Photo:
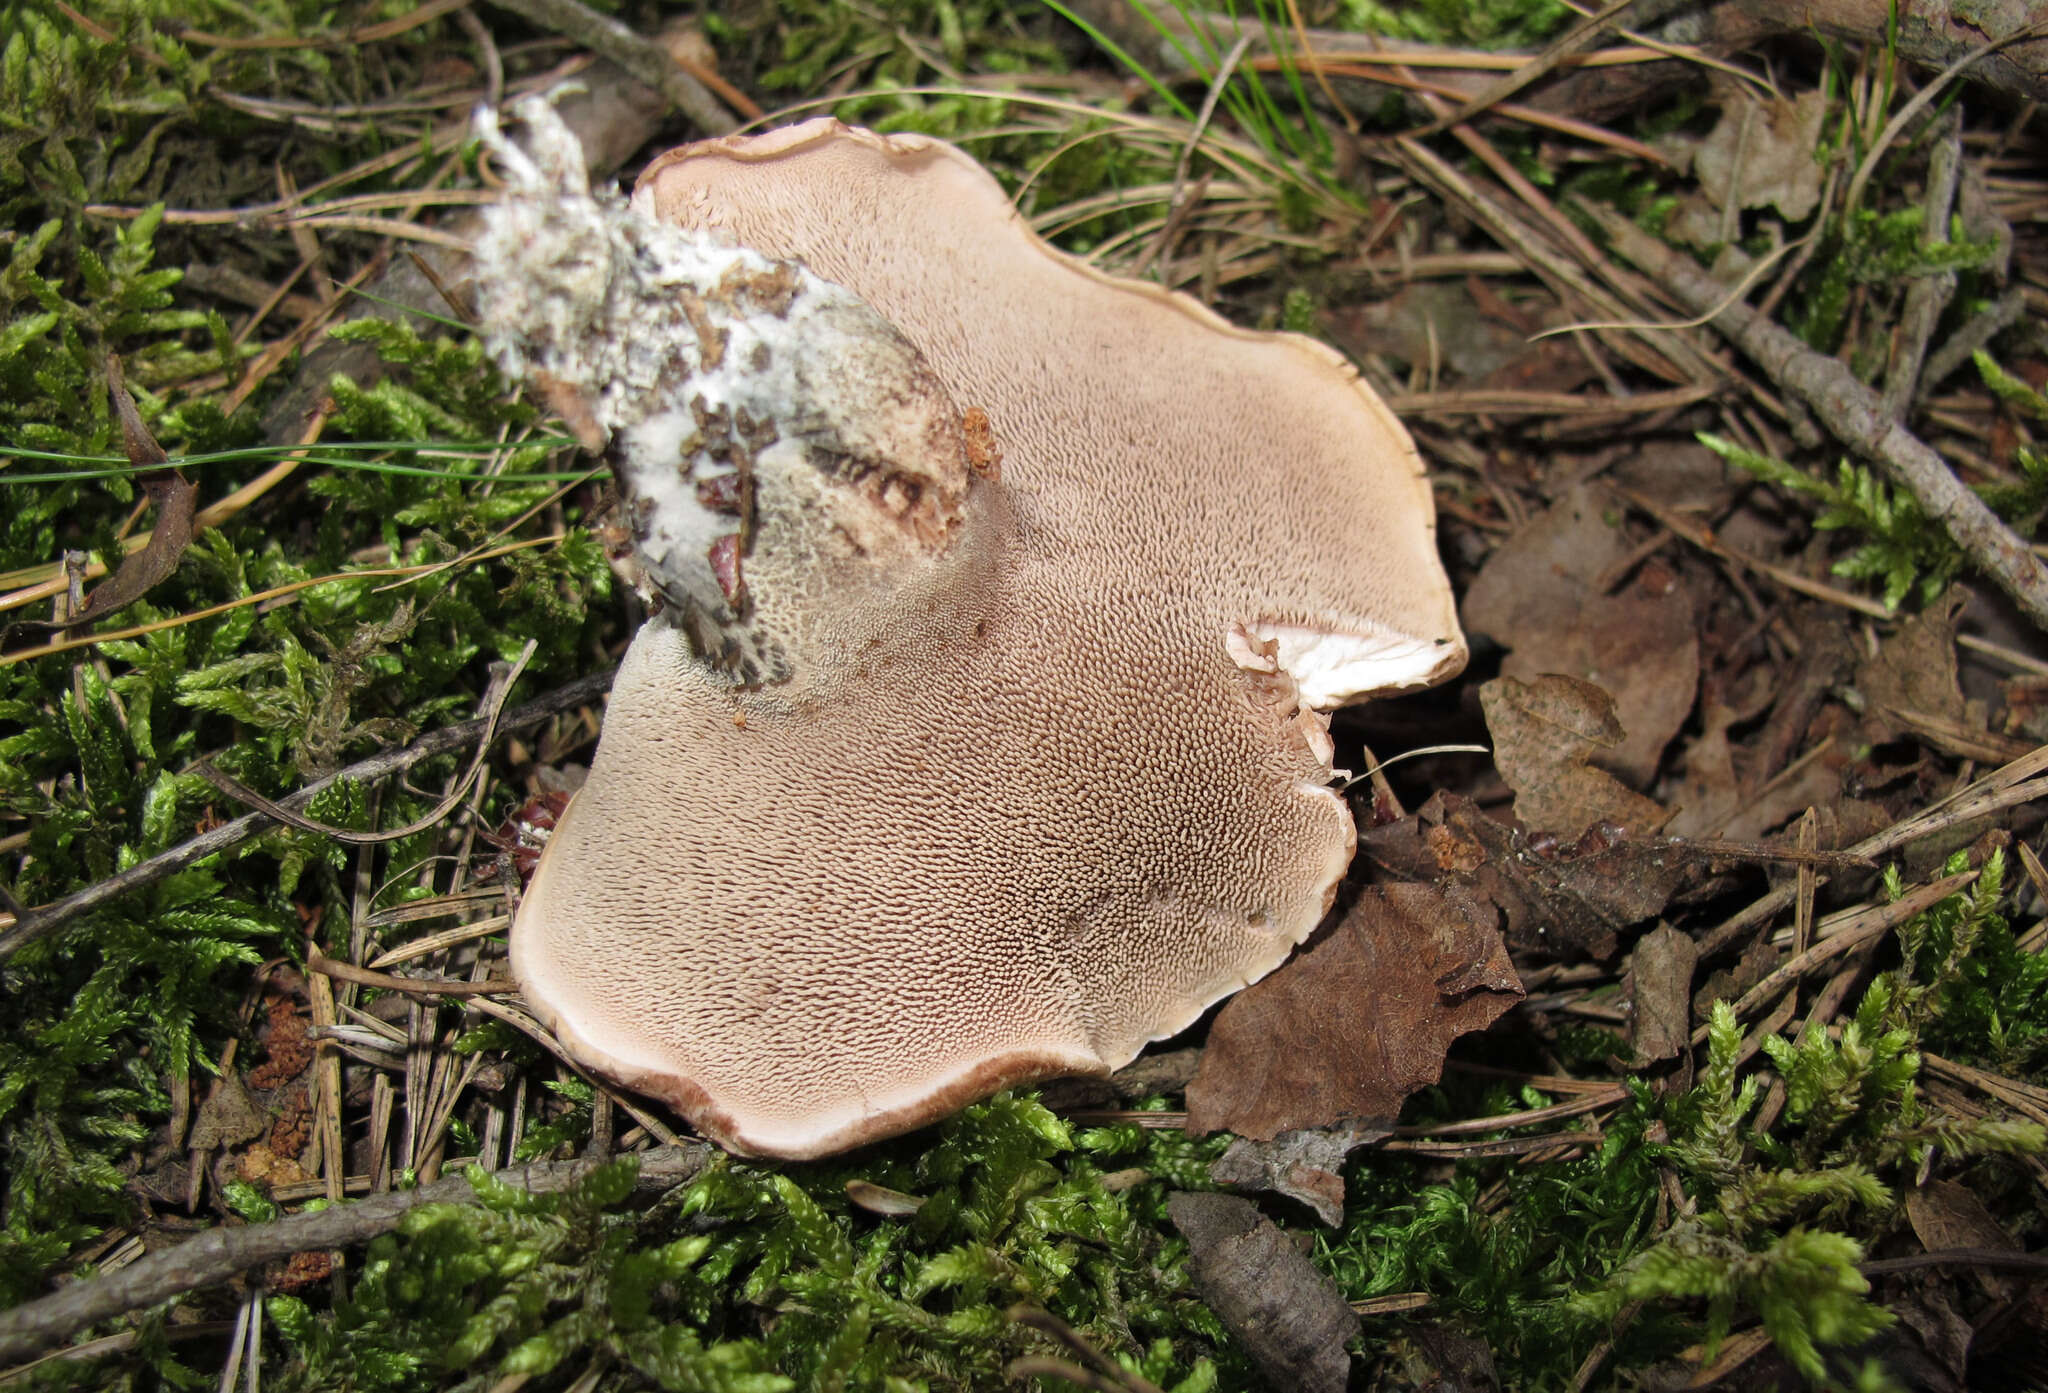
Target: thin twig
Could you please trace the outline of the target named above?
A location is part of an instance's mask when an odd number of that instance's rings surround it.
[[[1750,556],[1726,544],[1706,526],[1684,520],[1676,512],[1635,491],[1618,488],[1614,491],[1632,506],[1646,513],[1669,531],[1707,553],[1765,577],[1786,588],[1876,619],[1894,622],[1904,617],[1880,602],[1815,581],[1789,569]],[[1957,634],[1957,645],[2017,670],[2048,675],[2048,665],[2027,654],[1991,642],[1976,634]]]
[[[1941,1249],[1898,1258],[1876,1260],[1858,1265],[1858,1271],[1868,1277],[1942,1266],[2011,1271],[2036,1276],[2048,1275],[2048,1254],[1977,1247],[1958,1247]]]
[[[1476,388],[1427,393],[1390,394],[1385,398],[1390,408],[1405,418],[1412,415],[1529,415],[1552,416],[1600,415],[1626,416],[1646,414],[1691,405],[1715,395],[1722,389],[1717,385],[1692,385],[1622,397],[1490,388]]]
[[[1444,1158],[1472,1158],[1528,1154],[1557,1148],[1566,1149],[1599,1144],[1605,1135],[1597,1129],[1583,1132],[1546,1134],[1532,1137],[1512,1138],[1473,1142],[1444,1142],[1424,1140],[1395,1139],[1382,1142],[1381,1150]]]
[[[1974,882],[1980,873],[1973,871],[1946,877],[1921,887],[1891,903],[1873,908],[1840,927],[1837,932],[1811,948],[1798,953],[1745,992],[1732,1008],[1738,1017],[1744,1017],[1773,998],[1787,986],[1820,965],[1867,944]],[[1695,1029],[1691,1043],[1696,1047],[1706,1041],[1709,1027],[1704,1023]]]
[[[2048,768],[2048,746],[2044,746],[1968,786],[1958,794],[1933,805],[1856,844],[1848,850],[1862,857],[1880,858],[1922,838],[1970,820],[2048,796],[2048,779],[2036,777]],[[1724,949],[1770,919],[1792,902],[1798,887],[1790,881],[1770,891],[1742,911],[1715,928],[1700,943],[1699,955],[1703,960]]]
[[[476,1204],[478,1192],[466,1175],[455,1175],[414,1190],[391,1192],[317,1211],[299,1212],[262,1224],[212,1228],[177,1246],[150,1254],[114,1272],[76,1282],[51,1295],[0,1313],[0,1364],[20,1362],[64,1340],[86,1326],[141,1310],[299,1252],[345,1247],[393,1230],[410,1211],[426,1204]],[[693,1179],[713,1153],[708,1145],[690,1144],[639,1152],[640,1182],[673,1185]],[[516,1166],[493,1174],[495,1181],[537,1194],[567,1189],[595,1168],[589,1161],[574,1160]]]
[[[1978,47],[1956,59],[1916,92],[1887,122],[1855,170],[1844,198],[1843,216],[1854,214],[1861,200],[1861,193],[1873,176],[1886,150],[1901,134],[1940,94],[1947,85],[1981,60],[2012,44],[2038,37],[2048,28],[2048,21],[2037,21]]]
[[[1637,27],[1645,25],[1640,12],[1653,8],[1643,0],[1614,0],[1595,14],[1583,18],[1549,43],[1526,62],[1462,103],[1456,110],[1438,115],[1424,128],[1408,133],[1413,136],[1427,136],[1470,121],[1492,106],[1526,88],[1601,38],[1610,27],[1620,27],[1627,11],[1634,7],[1639,15],[1632,17]],[[1654,6],[1658,11],[1668,7],[1660,2]]]
[[[254,811],[148,859],[61,900],[26,912],[0,936],[0,962],[75,918],[153,884],[205,858],[229,850],[278,825],[268,814]],[[477,719],[434,730],[408,746],[388,750],[316,780],[283,800],[280,806],[296,811],[304,808],[316,795],[342,778],[366,782],[402,772],[426,760],[472,746],[488,726],[488,719]],[[500,717],[499,733],[508,733],[536,725],[552,716],[601,696],[609,689],[612,674],[609,669],[578,679]]]
[[[410,978],[375,971],[326,956],[316,945],[309,944],[307,966],[310,972],[372,988],[431,998],[456,997],[462,998],[507,994],[517,990],[517,984],[508,978],[486,979],[479,981]]]
[[[1010,1320],[1051,1337],[1109,1382],[1107,1387],[1134,1393],[1164,1393],[1158,1387],[1138,1374],[1119,1365],[1094,1348],[1082,1334],[1057,1316],[1039,1307],[1021,1304],[1009,1309],[1006,1314]]]
[[[504,73],[502,60],[494,40],[487,27],[476,16],[473,10],[466,6],[455,13],[455,21],[476,46],[484,68],[486,78],[484,104],[494,110],[500,108],[504,93]]]
[[[225,36],[188,28],[178,30],[177,39],[180,44],[244,51],[293,49],[352,48],[394,37],[468,5],[471,0],[428,0],[425,4],[387,21],[326,36],[289,35],[267,36]]]
[[[1993,304],[1973,318],[1928,354],[1919,384],[1923,395],[1931,391],[1994,338],[2019,320],[2027,308],[2025,290],[2016,286],[2004,292]]]
[[[1143,278],[1155,259],[1167,261],[1192,202],[1187,193],[1186,183],[1193,157],[1213,117],[1216,108],[1250,42],[1251,35],[1241,36],[1218,65],[1195,121],[1182,147],[1176,166],[1164,225],[1128,273],[1132,278]]]

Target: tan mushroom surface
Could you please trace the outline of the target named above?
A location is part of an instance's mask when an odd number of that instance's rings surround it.
[[[1335,353],[1306,338],[1239,331],[1183,295],[1099,274],[1036,238],[989,175],[953,146],[814,123],[688,147],[656,160],[634,194],[634,212],[842,288],[878,314],[885,367],[849,378],[883,445],[848,447],[793,406],[772,424],[701,401],[694,424],[752,432],[734,470],[749,490],[746,519],[713,564],[744,555],[740,589],[675,603],[641,630],[618,673],[591,773],[554,832],[513,925],[513,968],[529,1001],[578,1061],[672,1105],[710,1136],[747,1154],[813,1157],[913,1128],[998,1088],[1059,1074],[1107,1072],[1278,965],[1326,912],[1355,845],[1354,823],[1332,780],[1323,709],[1444,679],[1465,660],[1420,462],[1403,428]],[[702,470],[702,439],[620,466],[630,495],[654,497],[661,470]],[[833,370],[823,358],[789,369],[813,393]],[[757,369],[796,348],[749,349]]]

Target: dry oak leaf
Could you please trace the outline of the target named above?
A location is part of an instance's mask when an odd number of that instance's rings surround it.
[[[1671,814],[1660,804],[1632,790],[1592,761],[1620,747],[1626,737],[1608,693],[1595,683],[1553,672],[1527,683],[1505,675],[1481,685],[1480,699],[1494,747],[1495,765],[1516,794],[1514,814],[1529,829],[1551,832],[1561,841],[1574,841],[1596,824],[1611,823],[1637,835],[1655,834]]]
[[[234,1146],[260,1136],[265,1129],[266,1119],[239,1077],[229,1073],[219,1078],[199,1110],[187,1142],[188,1148],[198,1151],[210,1151],[216,1148]]]
[[[1694,170],[1702,187],[1719,207],[1757,208],[1772,204],[1790,222],[1800,222],[1810,216],[1820,197],[1823,171],[1813,152],[1820,143],[1828,100],[1819,89],[1808,90],[1790,102],[1781,97],[1759,98],[1745,86],[1730,84],[1724,90],[1721,118],[1694,155]]]
[[[1331,1126],[1341,1121],[1394,1117],[1409,1094],[1439,1080],[1447,1047],[1457,1036],[1486,1028],[1523,996],[1520,982],[1496,927],[1499,915],[1492,905],[1463,888],[1406,884],[1371,887],[1326,937],[1229,1002],[1214,1021],[1200,1069],[1187,1091],[1188,1131],[1198,1134],[1221,1130],[1269,1141],[1283,1132]]]
[[[1864,703],[1863,733],[1872,744],[1914,733],[1928,724],[1967,729],[1967,708],[1960,684],[1956,636],[1957,621],[1968,600],[1967,592],[1955,586],[1940,600],[1908,618],[1879,647],[1878,652],[1858,665],[1854,680]]]
[[[2001,1251],[2021,1251],[2021,1245],[1991,1212],[1983,1200],[1966,1185],[1950,1180],[1929,1180],[1906,1197],[1906,1214],[1916,1236],[1927,1251],[1961,1248],[1972,1248]],[[1978,1280],[1988,1294],[1998,1299],[2010,1295],[2013,1285],[2011,1278],[1987,1269],[1977,1269]]]

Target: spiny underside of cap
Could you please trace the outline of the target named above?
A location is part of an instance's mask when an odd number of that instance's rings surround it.
[[[647,505],[634,529],[643,568],[685,572],[684,598],[715,612],[691,566],[699,479],[748,472],[757,516],[745,578],[751,611],[713,617],[774,636],[776,660],[729,661],[671,606],[637,635],[619,671],[591,775],[556,828],[512,929],[513,966],[532,1005],[586,1067],[668,1102],[736,1151],[812,1157],[910,1129],[997,1088],[1063,1073],[1108,1071],[1279,964],[1328,909],[1356,836],[1332,779],[1324,708],[1368,691],[1417,686],[1455,671],[1464,653],[1433,542],[1430,494],[1407,436],[1341,362],[1309,340],[1236,331],[1183,297],[1082,269],[1025,230],[990,177],[952,147],[820,123],[675,151],[650,166],[630,209],[558,241],[508,223],[503,277],[559,262],[580,303],[613,306],[555,333],[562,316],[509,309],[508,364],[570,383],[605,435],[626,490]],[[785,345],[758,299],[706,327],[683,295],[709,306],[705,276],[677,277],[664,237],[794,278],[802,296],[842,297],[873,317],[854,333]],[[702,412],[664,436],[646,423],[739,389],[713,388],[749,333],[808,366],[747,408],[775,428],[743,467],[704,465]],[[779,449],[815,419],[824,400],[835,440],[882,440],[854,471]],[[578,203],[566,157],[536,149],[532,219]],[[832,397],[831,364],[885,359],[857,393]],[[897,479],[896,491],[839,487],[848,473]],[[605,344],[644,319],[669,339]],[[603,278],[582,272],[604,237],[614,249]],[[854,499],[813,503],[820,478]]]

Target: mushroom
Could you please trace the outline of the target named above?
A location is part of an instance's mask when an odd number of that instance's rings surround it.
[[[1446,679],[1465,661],[1421,462],[1401,425],[1337,354],[1304,336],[1240,331],[1182,294],[1100,273],[1035,237],[985,170],[949,144],[820,121],[672,150],[647,168],[628,207],[589,197],[544,108],[526,107],[531,157],[498,143],[516,189],[479,248],[481,310],[494,346],[592,438],[607,438],[627,503],[635,577],[657,606],[619,668],[592,769],[550,838],[512,927],[513,970],[528,1001],[579,1063],[667,1104],[740,1153],[808,1159],[918,1127],[994,1090],[1063,1074],[1105,1074],[1280,964],[1326,912],[1356,844],[1350,812],[1332,785],[1328,708]]]

